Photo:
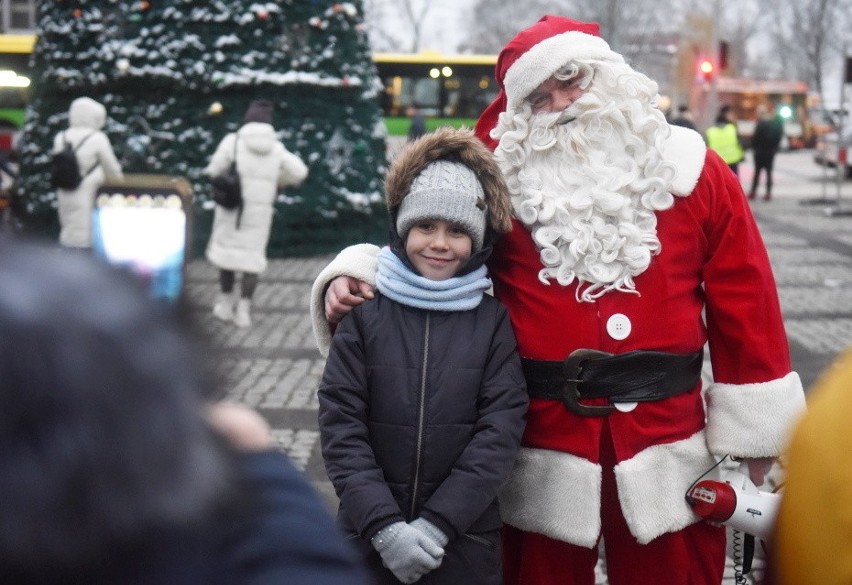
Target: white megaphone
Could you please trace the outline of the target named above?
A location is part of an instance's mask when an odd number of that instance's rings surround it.
[[[739,471],[731,471],[724,474],[722,481],[704,480],[697,482],[689,491],[686,496],[687,501],[697,515],[709,521],[718,522],[738,531],[752,535],[764,541],[771,536],[780,503],[781,494],[777,493],[760,491],[748,477],[746,463],[742,462]]]

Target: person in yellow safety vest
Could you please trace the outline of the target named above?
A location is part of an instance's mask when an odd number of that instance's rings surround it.
[[[706,130],[707,146],[717,152],[734,173],[738,176],[738,165],[744,158],[744,150],[738,132],[731,106],[725,104],[720,109],[714,124]]]

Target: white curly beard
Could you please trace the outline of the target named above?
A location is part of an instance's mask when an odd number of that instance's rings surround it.
[[[510,188],[515,216],[528,227],[539,250],[542,264],[539,279],[547,285],[553,278],[561,285],[568,285],[577,280],[577,300],[591,302],[612,290],[637,293],[633,278],[648,269],[652,255],[661,252],[656,230],[656,211],[670,208],[675,200],[669,191],[675,173],[674,166],[663,161],[659,148],[669,131],[663,116],[645,100],[603,96],[605,80],[596,73],[595,82],[587,93],[562,113],[530,115],[528,109],[513,116],[503,114],[493,136],[502,138],[495,154]],[[628,95],[621,77],[621,95]]]

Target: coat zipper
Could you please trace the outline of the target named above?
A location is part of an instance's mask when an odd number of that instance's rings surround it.
[[[419,403],[415,466],[414,473],[414,482],[412,490],[409,514],[409,521],[415,519],[416,505],[418,493],[420,470],[422,459],[422,450],[426,386],[426,382],[429,348],[430,318],[431,313],[427,312],[426,317],[425,333]]]

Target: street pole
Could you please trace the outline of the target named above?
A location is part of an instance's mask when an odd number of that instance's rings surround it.
[[[844,142],[844,137],[845,119],[847,115],[845,104],[845,89],[846,83],[850,81],[846,77],[846,60],[851,58],[847,55],[846,46],[844,43],[842,50],[843,62],[841,69],[840,99],[839,118],[837,130],[837,159],[838,157],[836,172],[836,202],[834,206],[825,210],[828,216],[845,216],[852,215],[852,208],[844,208],[842,204],[842,190],[843,182],[846,176],[846,164],[849,154],[849,150],[852,145]]]
[[[714,64],[714,70],[710,80],[710,84],[707,101],[707,117],[705,127],[708,127],[714,123],[718,109],[718,94],[717,79],[721,72],[720,65],[718,61],[719,51],[719,38],[720,16],[722,5],[722,0],[714,0],[714,11],[712,25],[710,47],[711,62]]]

